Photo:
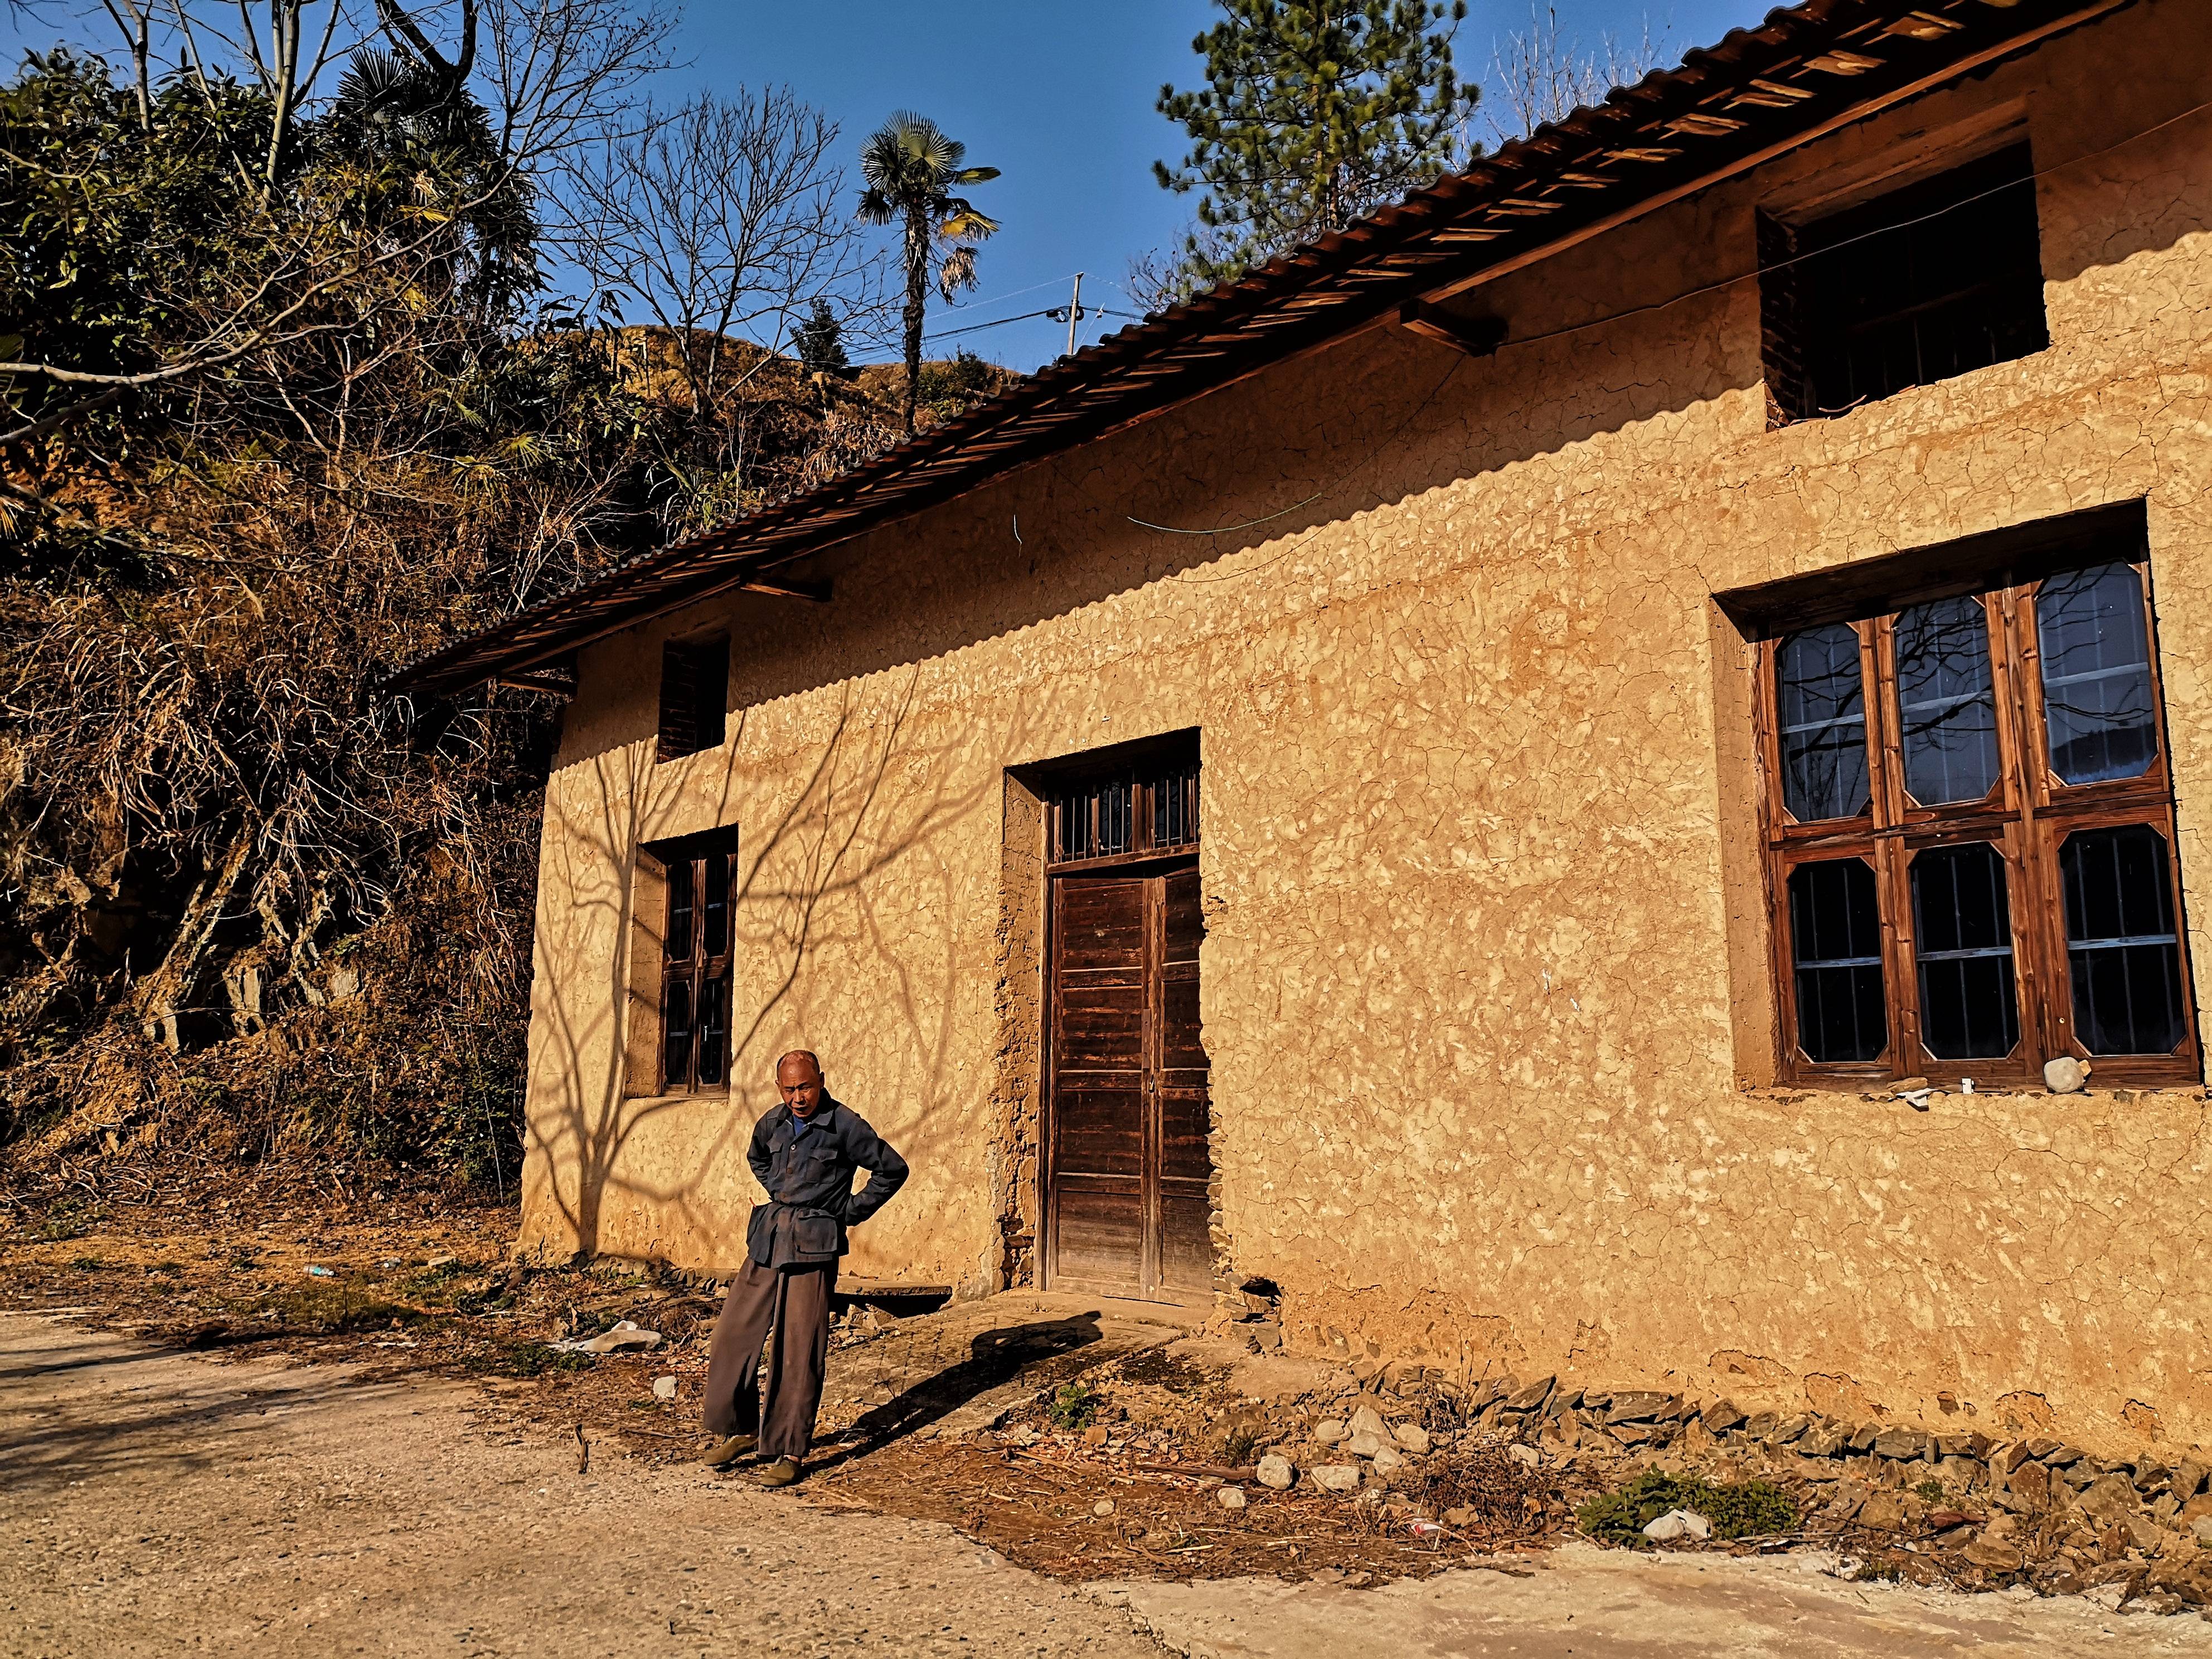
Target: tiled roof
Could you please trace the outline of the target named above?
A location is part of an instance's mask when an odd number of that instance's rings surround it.
[[[769,581],[779,568],[1220,387],[1286,358],[1415,310],[1711,184],[1844,123],[2131,3],[2110,0],[1805,0],[1575,112],[1358,222],[1042,368],[998,397],[818,488],[644,556],[569,593],[536,604],[392,675],[392,688],[432,693],[555,665],[581,645],[714,593]]]

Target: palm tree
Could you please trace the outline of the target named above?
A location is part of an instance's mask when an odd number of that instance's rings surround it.
[[[860,202],[860,216],[869,224],[903,226],[905,399],[903,421],[908,435],[914,434],[927,283],[933,264],[940,294],[949,301],[956,292],[975,286],[975,244],[1000,227],[951,190],[998,178],[997,168],[964,167],[965,145],[947,137],[935,123],[915,112],[900,111],[865,142],[860,166],[867,185]]]

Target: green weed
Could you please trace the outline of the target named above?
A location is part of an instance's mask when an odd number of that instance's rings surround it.
[[[1696,1477],[1670,1475],[1655,1470],[1646,1472],[1619,1491],[1589,1500],[1577,1514],[1584,1534],[1613,1546],[1635,1548],[1650,1547],[1641,1528],[1660,1516],[1678,1508],[1705,1516],[1715,1537],[1723,1540],[1789,1531],[1799,1519],[1795,1501],[1787,1492],[1771,1483],[1755,1480],[1717,1486]]]
[[[1085,1383],[1079,1381],[1068,1383],[1061,1389],[1048,1409],[1048,1418],[1055,1428],[1066,1431],[1079,1431],[1089,1425],[1096,1415],[1102,1402],[1098,1395]]]

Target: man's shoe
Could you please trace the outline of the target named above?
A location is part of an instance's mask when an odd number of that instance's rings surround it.
[[[737,1434],[722,1440],[702,1456],[701,1462],[710,1467],[725,1468],[754,1451],[757,1444],[757,1436],[751,1434]]]
[[[796,1461],[787,1456],[776,1460],[755,1473],[751,1477],[757,1485],[768,1488],[781,1488],[796,1483],[801,1477],[801,1467]]]

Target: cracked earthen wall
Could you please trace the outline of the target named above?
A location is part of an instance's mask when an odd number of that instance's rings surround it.
[[[908,1152],[913,1184],[857,1237],[851,1272],[984,1291],[1024,1271],[1035,1183],[1038,827],[1007,769],[1170,728],[1202,728],[1205,1038],[1212,1062],[1224,1223],[1235,1267],[1281,1284],[1291,1340],[1598,1382],[1663,1382],[1761,1402],[2050,1422],[2081,1437],[2212,1439],[2212,1127],[2196,1092],[1953,1095],[1929,1111],[1771,1085],[1772,1030],[1742,642],[1711,604],[1716,592],[2115,501],[2147,502],[2193,960],[2206,963],[2212,797],[2212,120],[2181,113],[2212,92],[2212,51],[2194,0],[2150,0],[2032,55],[1845,131],[1484,290],[1517,340],[1634,313],[1478,362],[1389,330],[1364,335],[831,552],[836,600],[722,599],[588,648],[547,800],[523,1243],[732,1265],[754,1191],[741,1152],[781,1048],[823,1050],[833,1087]],[[1825,421],[1768,431],[1758,351],[1753,211],[1843,197],[1894,168],[2023,122],[2034,146],[2051,343],[2049,349]],[[653,941],[632,908],[639,843],[718,824],[739,826],[743,875],[733,1099],[623,1100],[621,1056],[628,953]],[[726,628],[735,637],[727,742],[654,767],[654,693],[663,639]]]

